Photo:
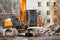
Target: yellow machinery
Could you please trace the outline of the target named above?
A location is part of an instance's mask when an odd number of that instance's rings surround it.
[[[24,22],[25,21],[25,17],[24,12],[25,14],[25,8],[26,0],[20,0],[20,7],[19,11],[20,9],[19,16],[17,16],[17,17],[19,21],[23,21]],[[7,18],[4,22],[4,26],[12,26],[12,22],[10,18],[8,20]]]
[[[11,18],[9,18],[4,21],[4,25],[5,27],[9,27],[13,25],[12,24]]]

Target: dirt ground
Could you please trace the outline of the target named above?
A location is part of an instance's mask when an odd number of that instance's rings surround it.
[[[53,36],[49,36],[43,37],[45,36],[39,37],[16,37],[18,36],[14,37],[0,37],[0,40],[60,40],[60,36],[52,35]]]

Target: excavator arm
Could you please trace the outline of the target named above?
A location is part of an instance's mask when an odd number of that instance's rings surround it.
[[[20,0],[20,20],[23,21],[25,20],[25,8],[26,0]]]

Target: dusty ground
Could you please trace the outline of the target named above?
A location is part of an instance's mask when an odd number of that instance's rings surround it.
[[[60,36],[57,36],[53,35],[51,36],[47,36],[43,37],[45,36],[39,37],[0,37],[0,40],[60,40]]]

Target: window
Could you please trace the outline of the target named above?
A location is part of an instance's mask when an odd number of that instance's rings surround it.
[[[57,15],[57,10],[54,10],[54,15]]]
[[[40,7],[41,6],[41,2],[38,2],[38,6]]]
[[[54,2],[54,6],[56,6],[56,2]]]
[[[50,19],[47,19],[47,23],[50,23]]]
[[[47,14],[48,15],[50,15],[50,11],[48,9]]]
[[[54,23],[58,22],[57,21],[57,19],[54,19]]]
[[[47,2],[47,6],[50,6],[50,2]]]

